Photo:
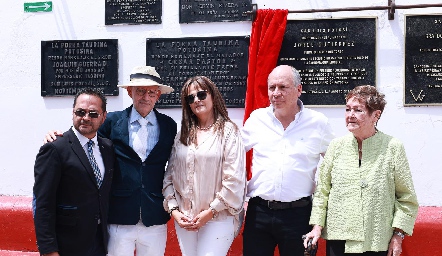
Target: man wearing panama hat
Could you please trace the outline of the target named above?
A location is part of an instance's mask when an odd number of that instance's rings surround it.
[[[131,73],[129,83],[117,86],[127,89],[128,94],[132,99],[133,105],[122,111],[110,112],[98,131],[99,136],[111,139],[114,145],[117,159],[117,166],[114,172],[110,198],[109,215],[109,235],[108,256],[123,256],[132,255],[136,248],[136,256],[164,256],[167,236],[167,229],[166,224],[170,217],[163,207],[162,185],[165,169],[177,131],[176,122],[168,116],[158,112],[154,107],[161,94],[167,94],[172,92],[173,88],[164,84],[154,67],[146,66],[134,67]],[[45,139],[50,140],[54,139],[53,133],[49,132]]]
[[[158,112],[154,107],[161,94],[167,94],[172,92],[173,88],[164,84],[153,66],[139,66],[132,70],[129,83],[118,86],[126,89],[134,104],[123,111],[112,112],[108,114],[106,122],[99,129],[100,136],[111,139],[114,143],[119,168],[114,173],[109,212],[109,229],[110,239],[108,248],[110,256],[122,256],[133,255],[133,250],[137,249],[137,256],[164,255],[167,236],[167,229],[166,224],[170,217],[163,207],[162,185],[165,169],[177,130],[176,122],[168,116]],[[147,135],[141,136],[144,143],[143,152],[139,152],[137,144],[138,138],[137,134],[143,127],[139,124],[143,121],[147,123]]]

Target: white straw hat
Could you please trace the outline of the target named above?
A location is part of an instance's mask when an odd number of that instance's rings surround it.
[[[126,88],[130,86],[153,86],[157,85],[159,88],[162,94],[168,94],[174,91],[174,89],[168,85],[164,85],[162,80],[160,76],[156,71],[154,67],[150,66],[136,66],[132,71],[130,77],[130,82],[127,84],[122,85],[118,85],[118,87]]]

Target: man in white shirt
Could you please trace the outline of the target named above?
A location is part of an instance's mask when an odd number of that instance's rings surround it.
[[[280,256],[304,256],[304,250],[302,236],[310,231],[309,220],[311,209],[311,197],[315,188],[315,174],[320,157],[324,155],[331,140],[334,136],[327,118],[321,113],[305,108],[299,98],[302,91],[301,79],[297,70],[291,66],[283,65],[275,68],[268,76],[268,95],[271,103],[269,107],[255,110],[244,124],[242,136],[247,151],[253,148],[252,175],[247,187],[247,195],[250,199],[248,205],[244,230],[244,256],[274,255],[275,246],[279,247]]]

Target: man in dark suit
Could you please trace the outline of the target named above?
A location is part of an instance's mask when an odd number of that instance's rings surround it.
[[[35,181],[33,190],[34,194],[34,220],[38,249],[42,255],[81,256],[105,256],[107,252],[108,236],[107,227],[109,200],[109,196],[115,160],[114,148],[111,141],[97,136],[97,131],[106,119],[106,98],[100,94],[91,90],[79,92],[75,97],[73,111],[73,127],[54,142],[43,145],[37,155],[34,168]]]
[[[154,107],[161,94],[169,94],[174,89],[164,84],[153,66],[139,66],[132,70],[129,83],[119,86],[127,89],[128,94],[132,99],[133,105],[122,111],[109,112],[105,121],[98,131],[99,136],[110,139],[114,144],[118,167],[115,171],[111,192],[109,215],[109,233],[110,237],[108,249],[108,256],[124,256],[133,255],[136,248],[136,256],[163,256],[165,252],[167,233],[167,228],[166,224],[170,217],[168,213],[164,211],[162,189],[165,169],[177,131],[176,122],[168,116],[158,112]],[[46,140],[52,141],[55,137],[54,133],[50,131],[46,136]]]

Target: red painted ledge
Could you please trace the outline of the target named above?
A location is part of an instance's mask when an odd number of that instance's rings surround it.
[[[37,252],[30,252],[16,251],[12,251],[0,250],[0,256],[37,256],[41,255]]]
[[[37,251],[35,235],[32,214],[32,198],[28,197],[12,196],[0,196],[0,256],[30,256],[39,255]],[[442,255],[442,246],[439,240],[442,235],[442,207],[420,207],[413,235],[412,237],[406,237],[403,244],[403,251],[402,256],[429,256]],[[181,254],[174,229],[173,222],[169,220],[168,227],[168,237],[166,251],[166,256],[180,256]],[[230,249],[228,256],[242,256],[242,235],[240,234],[234,241]],[[325,256],[325,245],[322,239],[317,256]],[[277,251],[274,255],[279,255]]]

